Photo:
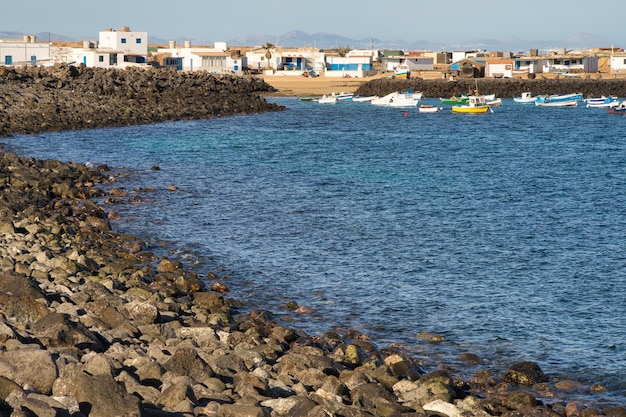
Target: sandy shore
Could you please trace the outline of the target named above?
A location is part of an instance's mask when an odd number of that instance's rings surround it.
[[[325,77],[323,76],[312,78],[300,76],[290,76],[274,75],[270,76],[264,75],[262,77],[267,83],[277,89],[279,92],[272,94],[278,96],[320,96],[325,94],[345,92],[348,93],[354,93],[361,84],[379,78],[386,78],[389,74],[377,74],[377,75],[365,78],[345,78]]]

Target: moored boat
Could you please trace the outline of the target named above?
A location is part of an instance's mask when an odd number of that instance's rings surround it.
[[[617,114],[626,115],[626,101],[622,101],[618,106],[611,108],[609,108],[608,113],[611,114]]]
[[[620,104],[616,96],[603,96],[596,98],[588,98],[584,100],[587,108],[593,108],[597,107],[599,108],[612,107],[616,107]]]
[[[323,104],[336,104],[337,102],[337,97],[333,95],[324,95],[318,99],[318,103]]]
[[[442,104],[453,104],[451,105],[460,104],[467,104],[469,101],[469,97],[464,95],[463,95],[459,97],[453,96],[451,97],[446,99],[444,98],[440,98],[441,105]]]
[[[405,60],[404,62],[398,65],[395,69],[393,78],[398,79],[406,79],[410,78],[410,69],[407,62]]]
[[[437,113],[442,111],[444,109],[441,107],[439,107],[431,105],[420,105],[418,109],[419,112],[422,113]]]
[[[563,102],[564,103],[569,103],[565,105],[570,107],[572,101],[578,102],[583,100],[583,96],[582,93],[571,93],[573,94],[551,95],[541,95],[537,96],[537,100],[535,102],[536,105],[541,105],[546,104]]]
[[[413,93],[412,91],[408,91],[402,93],[394,92],[380,98],[372,100],[371,103],[373,105],[395,107],[414,107],[418,105],[420,98],[422,93]]]
[[[578,104],[578,100],[568,100],[564,101],[555,101],[553,102],[549,101],[545,102],[541,101],[535,101],[535,106],[550,107],[576,107]]]
[[[456,105],[452,106],[452,113],[464,113],[475,114],[486,113],[490,108],[487,104],[484,96],[468,96],[468,103],[464,105]]]
[[[490,107],[496,107],[501,105],[502,104],[502,100],[501,98],[497,98],[489,99],[486,98],[486,104]]]
[[[352,99],[353,102],[370,102],[374,100],[379,98],[379,96],[353,96]]]
[[[532,92],[523,92],[522,91],[521,96],[515,97],[513,99],[516,103],[520,103],[524,104],[533,103],[537,100],[537,96],[532,96]]]

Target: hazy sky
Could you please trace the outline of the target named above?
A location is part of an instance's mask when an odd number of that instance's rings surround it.
[[[97,38],[98,32],[108,27],[130,26],[132,30],[143,31],[160,38],[182,40],[226,41],[242,36],[260,34],[279,36],[293,30],[300,30],[310,34],[322,32],[358,39],[404,40],[410,42],[418,40],[456,42],[466,39],[503,39],[515,37],[525,40],[561,40],[580,32],[601,36],[617,46],[626,47],[623,7],[595,7],[587,0],[535,0],[488,2],[478,2],[463,0],[405,0],[386,7],[381,0],[348,1],[344,0],[116,0],[98,1],[51,0],[7,1],[0,7],[3,18],[0,24],[0,31],[16,31],[26,33],[50,32],[78,39]]]

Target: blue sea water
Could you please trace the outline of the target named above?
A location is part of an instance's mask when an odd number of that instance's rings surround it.
[[[503,105],[484,115],[427,114],[347,102],[329,106],[290,98],[272,98],[288,107],[284,112],[129,127],[19,136],[4,140],[14,152],[27,156],[123,166],[134,171],[119,184],[130,189],[154,187],[156,191],[139,193],[146,203],[112,206],[126,218],[115,227],[143,236],[157,248],[163,240],[201,274],[216,272],[231,289],[230,296],[246,302],[252,308],[267,308],[286,320],[286,324],[315,335],[330,330],[356,330],[368,335],[377,345],[400,344],[429,369],[445,366],[466,375],[483,368],[501,372],[516,361],[535,360],[552,380],[573,379],[587,384],[600,383],[610,392],[590,397],[626,403],[626,117],[610,115],[604,109],[534,107],[505,100]],[[315,311],[310,314],[297,314],[283,307],[292,300]],[[461,353],[475,353],[483,359],[478,366],[468,366],[459,359]],[[434,344],[417,336],[425,331],[445,338]]]

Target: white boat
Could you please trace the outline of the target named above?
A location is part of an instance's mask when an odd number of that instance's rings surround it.
[[[535,101],[535,106],[552,107],[576,107],[578,104],[578,100],[567,100],[563,101],[551,101],[545,102],[539,101]]]
[[[596,107],[601,108],[607,108],[617,107],[619,104],[619,100],[614,96],[604,96],[597,98],[588,98],[584,100],[587,108],[592,108]]]
[[[388,105],[390,107],[415,107],[419,104],[419,99],[415,98],[411,95],[401,94],[391,100]]]
[[[372,105],[382,106],[397,107],[414,107],[418,105],[420,99],[415,97],[421,97],[421,93],[414,93],[410,92],[404,93],[394,92],[387,95],[371,101]]]
[[[352,99],[353,102],[370,102],[374,100],[379,98],[379,96],[353,96]]]
[[[485,99],[487,102],[496,100],[495,94],[486,94],[488,95],[483,95]]]
[[[323,104],[336,104],[337,102],[337,97],[333,95],[324,95],[318,99],[318,103]]]
[[[524,104],[533,103],[537,100],[537,96],[532,96],[532,92],[523,92],[522,91],[521,96],[512,98],[515,102]]]
[[[387,106],[391,100],[399,94],[399,92],[393,92],[386,95],[373,100],[371,102],[372,105],[383,106]]]
[[[338,101],[352,100],[354,95],[353,93],[346,93],[342,92],[337,95],[334,93],[332,93],[332,95],[336,95]]]
[[[410,69],[408,64],[405,59],[405,61],[397,66],[394,71],[394,75],[393,78],[398,79],[406,79],[410,78]]]
[[[442,111],[443,109],[444,108],[430,105],[420,105],[418,109],[419,112],[422,113],[437,113]]]
[[[501,105],[502,103],[502,99],[500,98],[494,98],[492,99],[486,99],[486,104],[491,107],[496,107]]]

